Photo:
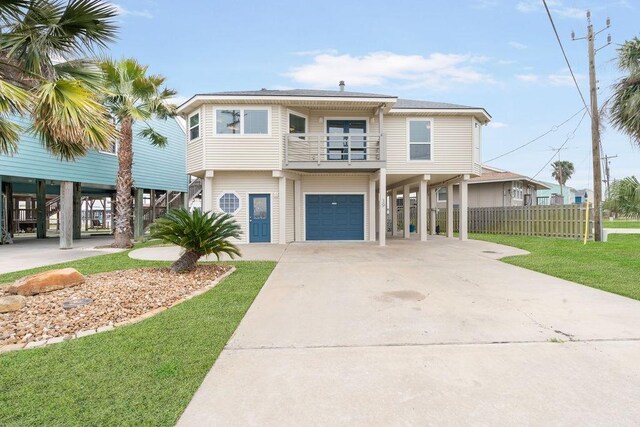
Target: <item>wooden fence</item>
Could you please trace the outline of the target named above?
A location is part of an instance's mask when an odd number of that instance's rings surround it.
[[[586,206],[582,204],[565,205],[529,206],[478,208],[468,208],[468,231],[472,233],[506,234],[513,235],[540,236],[570,238],[578,239],[583,238],[586,218]],[[440,233],[446,233],[447,213],[444,208],[437,212],[436,221],[440,228]],[[454,209],[454,232],[459,231],[459,209]],[[593,226],[593,208],[590,208],[589,217],[589,238],[592,238]]]

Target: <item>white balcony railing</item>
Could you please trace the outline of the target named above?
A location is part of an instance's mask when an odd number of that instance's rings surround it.
[[[320,165],[332,164],[337,166],[340,164],[366,166],[367,163],[384,161],[384,150],[383,146],[384,136],[379,134],[335,133],[326,134],[322,133],[308,133],[304,134],[285,134],[285,165],[305,163]]]

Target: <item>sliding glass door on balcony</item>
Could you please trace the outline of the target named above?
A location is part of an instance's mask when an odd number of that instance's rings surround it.
[[[366,120],[327,120],[327,133],[329,134],[327,138],[327,160],[349,160],[349,145],[351,150],[350,160],[367,160],[366,145],[366,136],[356,136],[359,134],[366,134]],[[342,134],[334,136],[330,134]],[[349,136],[344,135],[349,133]]]

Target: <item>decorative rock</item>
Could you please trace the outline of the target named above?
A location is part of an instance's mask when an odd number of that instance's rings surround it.
[[[19,310],[25,306],[26,302],[26,297],[19,295],[10,295],[8,296],[0,297],[0,313],[4,313],[11,312]]]
[[[25,296],[29,296],[61,289],[82,284],[85,280],[85,277],[75,269],[71,268],[54,270],[29,276],[18,280],[12,285],[7,288],[7,292],[11,294],[17,294]]]
[[[75,299],[70,299],[66,301],[64,301],[63,305],[63,309],[67,310],[90,304],[94,301],[93,300],[89,298],[77,298]]]

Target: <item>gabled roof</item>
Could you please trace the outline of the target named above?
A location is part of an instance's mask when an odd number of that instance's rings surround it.
[[[288,96],[295,97],[331,97],[354,98],[385,98],[396,99],[397,97],[390,95],[379,94],[359,92],[344,91],[326,90],[300,89],[278,90],[260,89],[262,90],[238,91],[231,91],[219,92],[196,94],[196,96],[200,95],[205,96],[279,96],[287,97]]]
[[[538,189],[547,189],[550,187],[544,183],[520,174],[491,167],[483,166],[481,175],[470,179],[468,184],[474,184],[494,182],[526,181],[534,185]]]

